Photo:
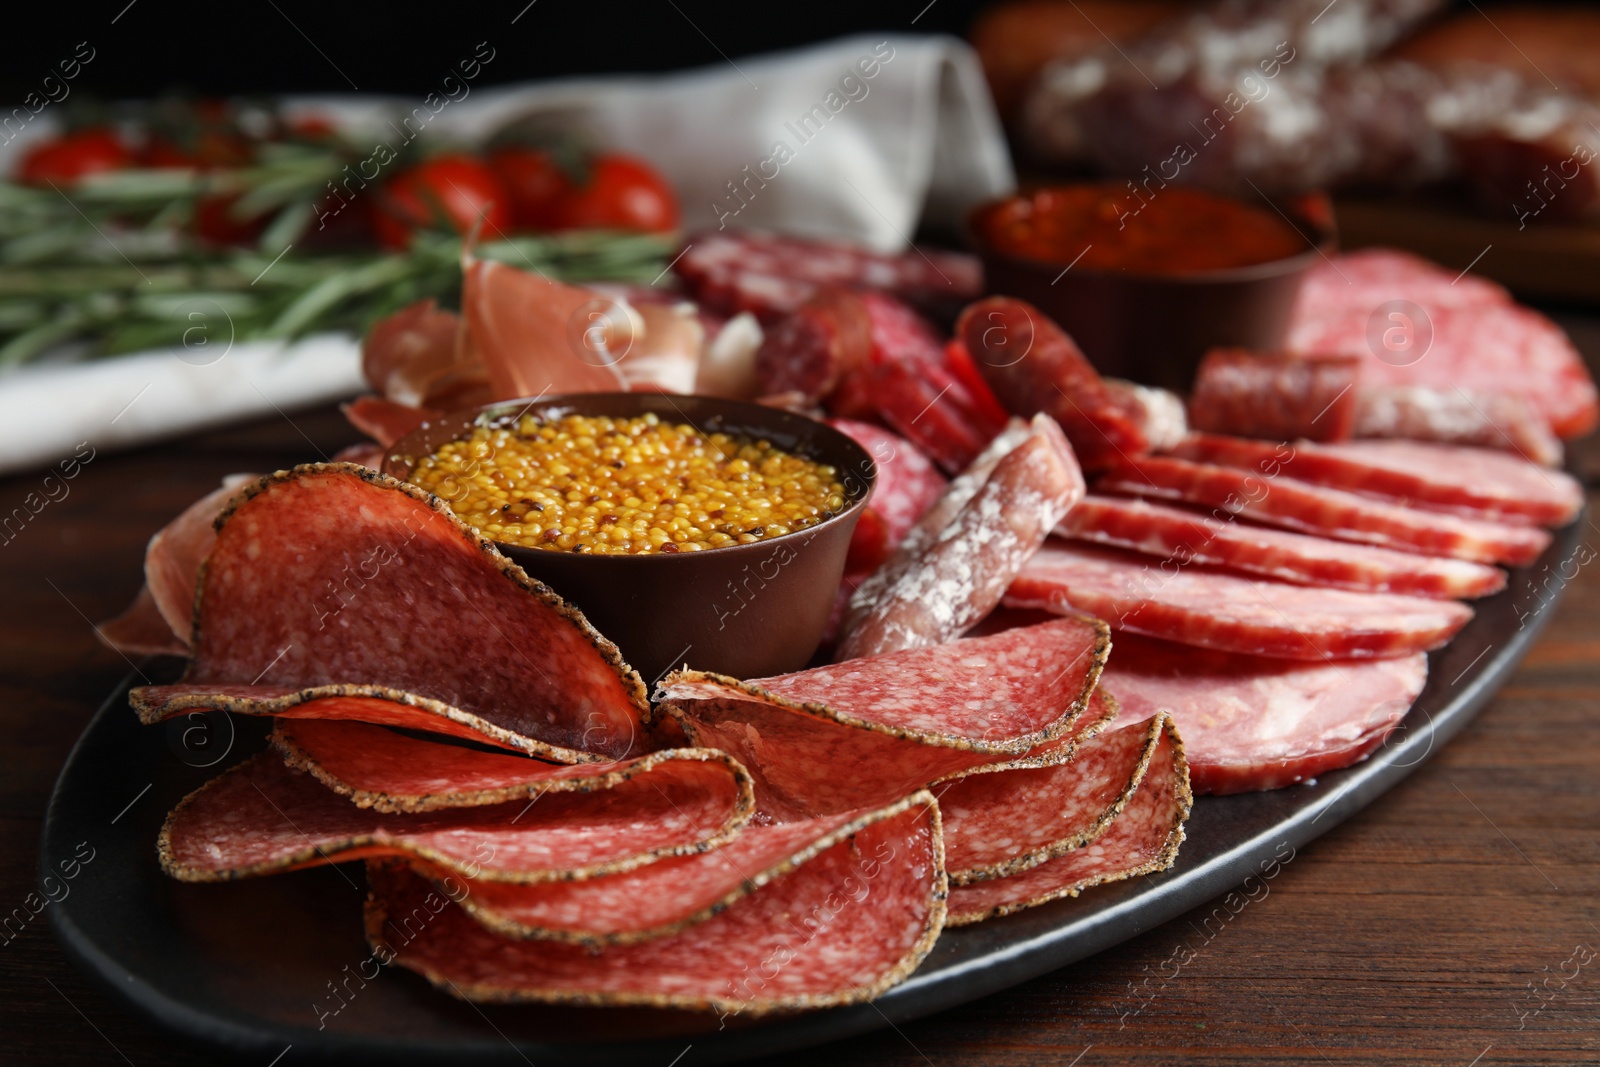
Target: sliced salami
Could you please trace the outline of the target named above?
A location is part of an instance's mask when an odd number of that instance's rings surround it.
[[[858,294],[824,289],[791,313],[775,320],[765,332],[756,359],[759,392],[763,395],[797,393],[812,405],[826,401],[831,409],[838,393],[854,394],[850,383],[864,375],[871,358],[872,341],[866,304]],[[874,408],[844,401],[842,413],[857,417]]]
[[[1136,499],[1089,495],[1079,502],[1056,529],[1056,534],[1071,539],[1124,548],[1162,559],[1164,570],[1199,563],[1299,584],[1450,599],[1472,599],[1496,593],[1506,585],[1506,574],[1497,568],[1465,560],[1421,555],[1256,525],[1239,520],[1218,509],[1208,513]]]
[[[691,670],[668,675],[657,692],[666,709],[680,720],[693,745],[727,750],[755,776],[758,808],[772,817],[793,818],[875,806],[958,771],[1015,757],[1067,733],[1085,710],[1109,647],[1109,634],[1101,621],[1077,616],[999,634],[859,659],[782,676],[746,682]]]
[[[352,465],[311,465],[267,477],[242,493],[219,521],[216,541],[204,568],[196,611],[195,656],[183,681],[193,691],[232,685],[266,685],[297,689],[333,685],[377,686],[439,701],[519,734],[574,751],[620,757],[642,747],[642,725],[648,713],[643,684],[610,643],[575,610],[500,554],[491,543],[455,518],[438,498],[368,469]],[[367,623],[374,617],[384,620],[381,640]],[[500,652],[486,655],[485,640],[500,644]],[[151,696],[133,691],[136,707]]]
[[[835,658],[845,659],[943,643],[964,632],[996,607],[1008,584],[1084,491],[1083,475],[1061,430],[1045,415],[1036,419],[1027,438],[998,461],[981,487],[919,554],[899,562],[871,601],[854,599]]]
[[[398,814],[363,809],[268,751],[235,766],[192,793],[169,815],[157,843],[164,871],[176,879],[199,882],[221,881],[377,856],[414,857],[478,879],[527,883],[588,877],[637,867],[663,857],[697,852],[732,837],[749,813],[732,764],[703,755],[657,762],[635,775],[596,776],[589,792],[546,790],[551,767],[526,760],[528,782],[516,799],[501,803]],[[517,793],[502,780],[496,788],[509,795]]]
[[[1072,897],[1088,887],[1166,869],[1175,861],[1192,800],[1183,746],[1169,719],[1164,719],[1158,743],[1145,764],[1143,776],[1121,810],[1101,834],[1085,844],[1009,876],[988,879],[951,887],[948,925],[963,925],[1010,913],[1065,897]]]
[[[1415,509],[1402,505],[1299,480],[1283,474],[1273,475],[1165,457],[1141,457],[1117,463],[1095,485],[1101,491],[1179,501],[1218,509],[1265,524],[1340,540],[1376,545],[1402,551],[1488,563],[1525,564],[1537,558],[1551,542],[1548,533],[1539,529]]]
[[[852,539],[851,561],[846,572],[871,571],[882,565],[923,515],[943,493],[948,483],[929,458],[909,441],[878,426],[849,419],[829,419],[830,425],[848,435],[864,448],[874,460],[877,474],[871,501],[866,511],[875,518],[859,523]]]
[[[1302,481],[1391,500],[1412,507],[1465,514],[1496,521],[1560,526],[1572,521],[1584,504],[1583,487],[1565,472],[1547,470],[1504,453],[1463,447],[1404,441],[1357,441],[1338,445],[1276,444],[1212,435],[1190,435],[1172,453],[1180,458],[1266,473],[1281,473]]]
[[[1107,620],[1114,630],[1128,630],[1192,645],[1292,659],[1313,660],[1399,656],[1442,646],[1473,616],[1470,608],[1452,601],[1307,587],[1243,577],[1195,566],[1173,570],[1156,567],[1145,557],[1117,550],[1052,540],[1029,562],[1005,596],[1007,607],[1086,612]]]
[[[852,833],[807,856],[796,857],[752,891],[689,928],[639,943],[593,947],[559,941],[510,939],[480,923],[452,900],[461,894],[438,890],[427,879],[399,865],[369,865],[368,938],[380,959],[417,971],[453,995],[484,1001],[524,1001],[715,1010],[725,1016],[852,1003],[873,998],[916,969],[936,939],[943,923],[946,889],[937,807],[925,792],[901,800]],[[406,923],[413,913],[428,916],[426,923]]]
[[[1387,386],[1360,390],[1353,433],[1356,438],[1401,439],[1470,446],[1507,451],[1532,463],[1548,467],[1559,466],[1565,453],[1560,439],[1552,432],[1543,416],[1518,395],[1475,396],[1459,389],[1447,391],[1423,386]]]
[[[1261,353],[1238,349],[1213,349],[1206,354],[1198,369],[1189,408],[1189,421],[1197,430],[1279,440],[1302,438],[1320,441],[1339,441],[1351,436],[1355,420],[1357,376],[1361,361],[1353,356],[1299,358],[1278,353]]]
[[[794,310],[823,287],[878,289],[889,292],[934,313],[949,310],[977,296],[983,284],[979,261],[965,254],[916,249],[897,255],[877,253],[855,245],[770,234],[730,231],[692,234],[673,268],[699,302],[727,316],[749,310],[765,323]]]
[[[1151,450],[1146,424],[1149,409],[1135,393],[1109,388],[1070,337],[1036,307],[1011,297],[990,297],[966,307],[956,325],[957,334],[1002,405],[1015,415],[1049,414],[1061,425],[1082,465],[1094,470],[1126,455],[1137,455]]]
[[[1166,729],[1165,716],[1159,715],[1136,725],[1110,730],[1079,744],[1069,758],[1049,758],[1034,766],[989,765],[936,788],[944,821],[946,856],[952,887],[1014,874],[1090,843],[1107,829],[1136,791]]]
[[[1116,654],[1103,676],[1102,686],[1112,690],[1131,718],[1169,711],[1182,733],[1194,791],[1199,794],[1222,794],[1281,788],[1359,762],[1380,746],[1419,696],[1428,674],[1427,657],[1421,653],[1401,658],[1304,664],[1198,648],[1121,633],[1116,639]]]
[[[731,824],[742,824],[753,806],[749,773],[723,753],[700,749],[665,750],[627,761],[557,766],[517,756],[412,738],[377,725],[349,721],[281,719],[275,725],[272,744],[290,766],[310,774],[329,789],[350,799],[356,806],[382,812],[412,812],[495,804],[512,800],[529,800],[560,792],[591,792],[615,788],[628,780],[653,775],[658,786],[663,780],[700,781],[709,793],[725,787],[732,799]],[[686,766],[695,761],[716,765],[705,768]]]

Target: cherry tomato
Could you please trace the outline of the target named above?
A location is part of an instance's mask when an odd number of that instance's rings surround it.
[[[508,146],[496,150],[489,158],[489,164],[502,181],[510,198],[510,207],[513,225],[519,230],[534,231],[548,231],[556,226],[561,201],[571,190],[572,182],[549,152],[521,146]]]
[[[103,128],[92,128],[65,135],[38,145],[28,151],[21,161],[17,176],[21,182],[34,185],[73,184],[90,175],[124,169],[133,165],[134,157],[114,131]]]
[[[270,214],[257,215],[249,218],[239,218],[233,214],[232,209],[240,194],[236,193],[219,193],[202,198],[196,206],[195,217],[195,231],[201,239],[212,244],[224,246],[252,245],[263,231],[270,220]]]
[[[284,126],[284,132],[289,139],[318,143],[328,141],[336,141],[339,137],[339,128],[330,118],[319,114],[311,113],[299,116],[287,121]]]
[[[409,247],[414,230],[448,225],[459,233],[469,232],[481,217],[484,238],[493,240],[504,234],[511,223],[510,198],[503,183],[487,165],[469,156],[448,155],[437,157],[401,172],[388,182],[378,198],[375,228],[380,245],[388,250],[402,250]]]
[[[572,190],[561,200],[557,214],[557,229],[603,228],[655,232],[669,232],[677,229],[679,217],[677,199],[671,187],[653,167],[638,158],[617,154],[606,154],[594,158],[586,185]]]

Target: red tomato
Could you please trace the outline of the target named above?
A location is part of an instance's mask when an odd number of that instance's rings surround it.
[[[468,232],[481,219],[484,239],[494,240],[504,234],[511,223],[510,196],[495,172],[479,160],[463,155],[439,156],[402,172],[389,181],[380,194],[374,224],[379,243],[388,250],[402,250],[408,247],[414,230],[447,224],[458,233]]]
[[[253,244],[265,228],[271,215],[259,215],[242,219],[232,214],[232,209],[240,194],[234,193],[221,193],[202,198],[196,207],[195,220],[196,233],[204,240],[215,245],[229,246]]]
[[[556,226],[561,201],[571,190],[571,181],[549,152],[521,146],[508,146],[497,150],[489,157],[489,163],[506,188],[509,198],[513,224],[518,230],[547,231]]]
[[[105,128],[92,128],[65,135],[38,145],[28,151],[20,163],[17,176],[19,181],[33,185],[73,184],[90,175],[124,169],[134,165],[134,156],[113,131]]]
[[[141,165],[154,168],[178,168],[204,170],[229,169],[245,166],[252,162],[254,152],[249,142],[238,134],[220,130],[203,130],[194,135],[192,149],[183,147],[169,138],[159,135],[153,136],[139,155]]]
[[[650,165],[636,158],[618,154],[596,156],[590,169],[588,182],[562,198],[557,215],[557,229],[603,228],[655,232],[670,232],[678,227],[679,213],[675,193],[662,176]]]

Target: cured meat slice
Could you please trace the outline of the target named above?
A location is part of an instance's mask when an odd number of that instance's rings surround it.
[[[566,941],[595,945],[636,943],[675,933],[701,923],[876,822],[906,809],[904,800],[888,808],[785,823],[746,825],[731,841],[702,853],[666,859],[629,871],[592,879],[526,885],[470,879],[415,861],[411,867],[448,893],[482,925],[510,938]]]
[[[1141,457],[1119,463],[1096,482],[1096,489],[1137,496],[1176,500],[1223,510],[1262,523],[1335,539],[1377,545],[1403,551],[1489,563],[1527,564],[1538,557],[1550,543],[1550,536],[1543,530],[1427,511],[1298,480],[1280,473],[1276,476],[1164,457]]]
[[[820,291],[793,312],[775,321],[765,333],[756,360],[760,394],[799,393],[809,404],[825,403],[839,414],[857,418],[874,410],[869,397],[857,400],[848,383],[864,374],[871,360],[872,343],[867,305],[859,294],[832,289]]]
[[[1448,391],[1419,386],[1391,386],[1361,390],[1358,399],[1353,435],[1358,438],[1396,438],[1505,450],[1541,466],[1559,466],[1563,457],[1563,446],[1540,413],[1517,395],[1474,396],[1459,389]]]
[[[1165,451],[1183,439],[1189,431],[1184,400],[1170,390],[1108,377],[1103,383],[1118,404],[1135,413],[1148,449],[1157,452]]]
[[[440,415],[439,411],[400,404],[378,396],[362,396],[340,406],[341,410],[351,424],[386,449],[404,436]]]
[[[632,344],[633,321],[620,302],[586,289],[564,285],[496,261],[468,258],[463,267],[462,300],[463,316],[472,345],[481,358],[496,397],[505,399],[582,392],[613,392],[627,389],[618,365]]]
[[[377,725],[348,721],[283,719],[275,724],[272,743],[290,766],[308,772],[322,784],[361,807],[383,812],[410,812],[484,805],[566,791],[589,792],[612,788],[632,778],[654,774],[658,782],[676,777],[717,781],[719,774],[730,778],[736,799],[734,820],[741,823],[753,805],[749,773],[723,753],[696,749],[665,750],[627,761],[563,766],[542,763],[518,756],[412,738]],[[690,760],[722,765],[721,771],[708,774],[702,769],[680,765]]]
[[[1011,297],[990,297],[966,307],[956,325],[956,337],[961,340],[1002,405],[1015,415],[1049,414],[1061,425],[1081,463],[1088,469],[1097,469],[1125,455],[1136,455],[1149,451],[1150,443],[1146,433],[1147,408],[1133,393],[1109,388],[1070,337],[1036,307]]]
[[[104,644],[127,655],[188,655],[187,641],[177,636],[161,613],[147,585],[143,585],[134,600],[122,614],[95,626],[97,636]]]
[[[1183,567],[1193,563],[1213,565],[1299,584],[1450,599],[1472,599],[1497,592],[1506,585],[1506,574],[1497,568],[1465,560],[1421,555],[1249,524],[1214,510],[1209,514],[1135,499],[1089,495],[1077,504],[1055,530],[1062,537],[1129,549],[1164,560],[1163,568]]]
[[[142,721],[149,725],[180,715],[210,711],[298,720],[340,720],[419,730],[487,744],[562,763],[590,763],[606,761],[606,756],[548,744],[495,724],[479,716],[443,702],[399,690],[367,685],[335,685],[298,688],[268,685],[203,685],[181,684],[138,687],[130,693],[130,702]]]
[[[185,798],[168,817],[157,844],[164,871],[176,879],[196,882],[221,881],[377,856],[415,857],[473,878],[524,883],[589,877],[637,867],[663,857],[697,852],[730,838],[748,815],[748,793],[741,789],[731,761],[712,760],[705,753],[657,762],[640,773],[596,776],[590,792],[547,790],[550,766],[526,760],[528,783],[520,792],[502,782],[500,791],[518,798],[506,802],[403,814],[386,813],[360,807],[268,751],[231,768]]]
[[[877,474],[871,500],[852,537],[851,558],[846,571],[872,571],[884,562],[926,511],[944,492],[948,482],[928,458],[910,442],[880,427],[848,419],[831,419],[828,423],[853,439],[873,457]]]
[[[836,658],[845,659],[943,643],[962,633],[994,609],[1012,579],[1085,490],[1082,473],[1063,434],[1048,417],[1036,418],[1028,438],[998,461],[983,485],[926,547],[897,566],[873,601],[862,600],[846,622]]]
[[[1199,365],[1190,402],[1189,422],[1198,430],[1280,440],[1304,437],[1316,441],[1339,441],[1351,436],[1356,416],[1356,386],[1360,360],[1354,356],[1299,358],[1278,353],[1260,353],[1239,349],[1223,348],[1210,350]]]
[[[1455,602],[1385,594],[1367,594],[1252,579],[1194,566],[1167,571],[1132,553],[1052,540],[1028,563],[1004,597],[1007,607],[1088,612],[1108,621],[1111,627],[1206,647],[1300,660],[1399,656],[1442,646],[1473,616],[1470,608]]]
[[[1428,673],[1427,657],[1421,653],[1401,658],[1304,664],[1197,648],[1119,633],[1115,656],[1102,677],[1102,687],[1112,690],[1131,718],[1169,711],[1182,731],[1193,790],[1198,794],[1222,794],[1281,788],[1359,762],[1380,746],[1420,694]]]
[[[1166,716],[1158,714],[1145,722],[1107,731],[1081,742],[1070,755],[1046,755],[1031,765],[1025,762],[985,766],[935,789],[944,821],[946,856],[952,887],[1013,874],[1083,846],[1103,833],[1135,793],[1167,727]]]
[[[1109,632],[1100,620],[1077,616],[1002,633],[860,659],[771,678],[743,681],[692,670],[670,674],[657,690],[666,710],[679,719],[693,745],[727,750],[755,777],[758,809],[776,818],[827,814],[880,804],[955,772],[1017,756],[1067,733],[1084,711],[1109,648]]]
[[[1600,418],[1595,386],[1580,356],[1560,328],[1543,315],[1512,303],[1501,288],[1469,276],[1461,277],[1418,258],[1389,250],[1368,250],[1317,263],[1307,274],[1291,319],[1287,347],[1300,353],[1360,356],[1363,386],[1424,386],[1447,394],[1460,389],[1473,396],[1517,395],[1538,409],[1558,437],[1571,438],[1589,432]],[[1375,315],[1380,326],[1409,332],[1408,345],[1428,346],[1414,359],[1408,350],[1392,360],[1379,357],[1368,336]]]
[[[374,323],[362,340],[362,372],[369,385],[381,396],[397,404],[417,408],[426,406],[435,383],[456,368],[458,347],[463,327],[460,316],[448,310],[440,310],[433,299],[416,302]]]
[[[726,231],[692,234],[673,267],[697,301],[726,316],[749,310],[765,323],[796,309],[823,287],[863,288],[887,291],[934,313],[953,308],[977,296],[982,287],[982,270],[977,258],[965,254],[916,249],[897,255],[877,253],[855,245],[771,234]]]
[[[560,1002],[599,1005],[642,1005],[756,1015],[776,1009],[816,1008],[872,999],[915,969],[936,939],[943,923],[946,888],[937,806],[924,791],[864,818],[861,828],[805,857],[794,857],[751,892],[689,928],[639,943],[599,948],[550,940],[513,940],[489,929],[420,875],[397,865],[368,865],[367,935],[379,959],[418,971],[442,989],[471,1000]],[[611,888],[600,882],[593,891],[607,894]],[[680,881],[673,895],[690,889]]]
[[[441,702],[552,746],[618,758],[642,747],[642,724],[648,713],[643,684],[610,642],[593,629],[579,612],[526,574],[428,493],[361,466],[315,464],[268,476],[244,491],[218,522],[217,539],[201,576],[193,659],[183,681],[193,692],[229,685],[269,685],[296,689],[334,685],[381,686]],[[367,623],[382,618],[381,635]],[[148,697],[134,690],[135,706]]]
[[[1281,473],[1305,482],[1391,499],[1411,507],[1467,514],[1498,521],[1564,526],[1582,509],[1584,498],[1582,486],[1565,472],[1546,470],[1503,453],[1454,446],[1402,441],[1357,441],[1337,445],[1275,444],[1198,433],[1187,438],[1173,452],[1181,458],[1275,475]]]
[[[1014,912],[1061,898],[1075,896],[1085,888],[1169,868],[1175,860],[1192,802],[1183,744],[1169,720],[1164,720],[1157,744],[1147,760],[1142,778],[1121,810],[1099,836],[1085,844],[1009,876],[973,882],[951,888],[947,925],[963,925]]]

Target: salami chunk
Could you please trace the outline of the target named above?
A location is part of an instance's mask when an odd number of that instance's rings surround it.
[[[1006,761],[1067,733],[1085,709],[1109,649],[1109,633],[1098,620],[1076,616],[998,634],[859,659],[782,676],[746,682],[693,670],[668,675],[657,692],[695,745],[723,749],[738,758],[755,776],[759,810],[778,818],[828,814],[887,802],[946,775],[986,763]]]
[[[1016,873],[951,887],[947,925],[963,925],[1079,894],[1084,888],[1166,869],[1175,861],[1192,801],[1183,746],[1169,718],[1158,717],[1161,727],[1157,742],[1143,766],[1142,775],[1120,811],[1100,835],[1077,847]],[[1139,732],[1132,727],[1116,733]]]
[[[1177,501],[1217,508],[1261,523],[1345,541],[1377,545],[1401,551],[1488,563],[1527,564],[1539,556],[1551,541],[1544,530],[1414,509],[1406,506],[1306,482],[1280,473],[1276,476],[1165,457],[1142,457],[1118,463],[1096,483],[1097,490]]]
[[[485,926],[418,874],[396,865],[369,865],[368,939],[383,956],[424,975],[441,988],[471,1000],[654,1006],[756,1015],[778,1009],[815,1008],[872,999],[915,969],[936,940],[944,918],[946,888],[937,807],[927,793],[918,793],[891,806],[854,832],[809,855],[796,857],[748,894],[689,928],[640,943],[592,947],[551,940],[512,940]],[[400,924],[420,907],[429,918],[416,933]]]
[[[1543,467],[1559,466],[1564,454],[1561,440],[1551,431],[1543,416],[1518,395],[1476,396],[1459,389],[1449,391],[1422,386],[1391,386],[1363,389],[1358,396],[1353,436],[1372,439],[1406,439],[1504,450]]]
[[[1250,524],[1239,520],[1219,508],[1207,513],[1140,500],[1090,495],[1076,505],[1055,531],[1062,537],[1134,550],[1167,561],[1167,566],[1206,564],[1303,585],[1453,599],[1471,599],[1499,592],[1506,584],[1506,574],[1497,568],[1464,560],[1420,555]]]
[[[1388,594],[1365,594],[1252,579],[1200,567],[1162,568],[1137,554],[1052,540],[1029,562],[1005,596],[1007,607],[1088,612],[1106,620],[1114,628],[1206,647],[1292,659],[1313,660],[1399,656],[1442,646],[1472,617],[1472,611],[1460,603]]]
[[[1084,491],[1083,476],[1061,431],[1047,416],[1037,417],[1028,438],[998,461],[983,485],[918,555],[899,561],[871,600],[853,601],[836,658],[845,659],[937,644],[959,636],[996,606],[1010,581]]]
[[[1166,728],[1165,716],[1158,715],[1138,725],[1104,731],[1081,742],[1069,756],[1048,755],[1033,762],[985,766],[936,788],[944,821],[946,856],[952,887],[1013,874],[1090,843],[1108,828],[1135,792]]]
[[[1470,448],[1404,441],[1360,441],[1331,446],[1304,443],[1274,444],[1197,433],[1187,438],[1173,451],[1176,456],[1194,461],[1262,472],[1275,471],[1305,482],[1392,500],[1411,507],[1465,514],[1494,521],[1531,523],[1556,526],[1570,522],[1583,507],[1583,486],[1564,472],[1546,470],[1503,453]]]
[[[1419,696],[1428,674],[1427,657],[1421,653],[1401,658],[1304,664],[1204,649],[1119,633],[1114,658],[1103,675],[1102,686],[1111,690],[1132,718],[1168,711],[1182,732],[1194,792],[1220,794],[1281,788],[1359,762],[1380,746]]]
[[[731,837],[749,814],[748,797],[733,763],[718,753],[661,753],[635,760],[637,770],[583,768],[588,778],[519,757],[479,754],[524,765],[523,778],[496,768],[491,788],[465,798],[471,805],[397,814],[363,808],[269,751],[231,768],[190,795],[169,815],[158,842],[163,870],[183,881],[222,881],[374,856],[415,857],[473,878],[524,883],[587,877],[637,867],[662,857],[696,852]],[[411,772],[392,766],[366,782],[415,786]],[[403,799],[414,808],[426,807],[413,797]],[[483,804],[504,795],[515,799]]]
[[[1071,338],[1037,308],[1011,297],[990,297],[966,307],[958,321],[955,335],[961,340],[1002,405],[1014,415],[1049,414],[1061,425],[1081,462],[1088,469],[1097,469],[1124,455],[1138,455],[1150,450],[1145,402],[1127,390],[1109,388]]]
[[[749,310],[765,323],[794,310],[825,286],[884,290],[932,312],[943,312],[977,296],[982,286],[981,267],[975,258],[964,254],[915,249],[894,256],[843,243],[749,232],[717,232],[692,235],[673,267],[697,301],[727,316]]]
[[[1314,266],[1306,277],[1290,322],[1288,348],[1305,353],[1361,356],[1363,386],[1421,386],[1447,393],[1463,390],[1474,396],[1518,395],[1539,411],[1557,436],[1570,439],[1590,431],[1600,417],[1595,386],[1581,358],[1562,330],[1545,316],[1513,303],[1502,288],[1468,275],[1463,277],[1405,253],[1378,249],[1347,254]],[[1427,347],[1414,359],[1409,349],[1398,357],[1378,358],[1368,339],[1374,315],[1383,326],[1407,331],[1418,347],[1427,339]]]
[[[504,557],[489,542],[455,518],[437,498],[366,468],[349,465],[311,465],[267,477],[244,492],[218,521],[217,539],[204,568],[197,604],[194,656],[183,682],[191,694],[214,692],[221,685],[262,685],[296,689],[337,685],[376,686],[440,702],[579,757],[586,752],[616,758],[642,747],[642,725],[648,709],[641,680],[581,614]],[[131,696],[137,708],[154,696],[137,688]],[[371,619],[383,620],[382,633],[376,636]]]
[[[1351,436],[1355,420],[1357,375],[1361,361],[1353,356],[1298,358],[1278,353],[1260,353],[1239,349],[1213,349],[1207,353],[1199,366],[1190,403],[1189,422],[1197,430],[1279,440],[1302,438],[1319,441],[1339,441]]]

